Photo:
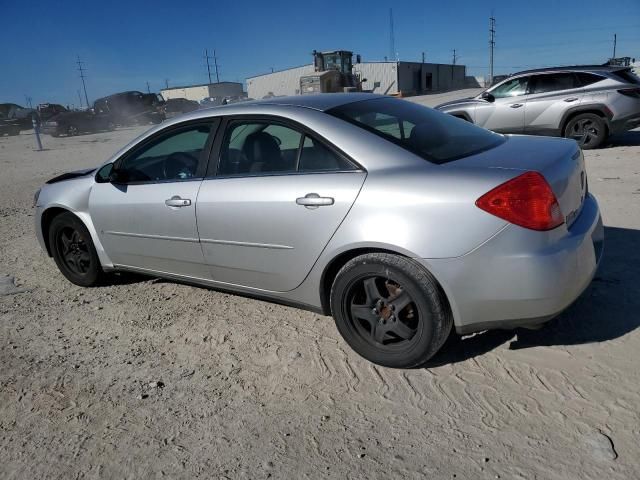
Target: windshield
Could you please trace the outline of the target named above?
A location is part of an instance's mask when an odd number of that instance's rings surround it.
[[[492,148],[504,142],[504,137],[481,128],[465,121],[412,102],[390,98],[382,98],[371,100],[361,101],[348,104],[329,110],[328,113],[363,128],[408,150],[435,164],[442,164]]]

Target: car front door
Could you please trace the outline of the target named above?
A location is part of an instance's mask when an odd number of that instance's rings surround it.
[[[103,247],[115,265],[201,278],[209,278],[209,271],[205,264],[198,237],[195,208],[197,195],[203,178],[217,121],[192,123],[171,127],[153,136],[118,159],[111,168],[107,165],[97,174],[101,181],[95,184],[90,195],[89,210]]]
[[[217,172],[202,183],[197,202],[197,220],[203,252],[214,281],[279,292],[292,290],[302,282],[353,204],[367,174],[329,145],[297,126],[293,126],[275,118],[259,119],[235,118],[228,121],[224,135],[216,143]]]
[[[571,72],[534,75],[529,86],[529,93],[525,107],[525,133],[549,135],[560,135],[561,120],[567,110],[581,103],[584,93],[579,82],[577,75]]]
[[[528,83],[529,77],[519,77],[509,80],[507,80],[487,92],[491,95],[486,99],[477,105],[475,115],[475,123],[487,129],[502,133],[522,133],[524,129],[524,117]]]

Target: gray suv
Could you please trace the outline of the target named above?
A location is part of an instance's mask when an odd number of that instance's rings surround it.
[[[576,66],[531,70],[514,74],[475,97],[453,101],[438,105],[437,109],[496,132],[556,136],[563,136],[576,139],[583,149],[595,148],[601,145],[609,135],[640,127],[640,78],[628,67],[606,66]]]

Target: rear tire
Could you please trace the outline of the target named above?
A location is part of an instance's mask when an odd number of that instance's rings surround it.
[[[571,138],[575,139],[583,150],[598,148],[607,138],[607,129],[605,121],[598,115],[591,113],[579,114],[570,119],[566,126],[564,134],[565,138]]]
[[[71,213],[67,212],[57,215],[51,222],[48,233],[49,245],[54,259],[60,271],[71,282],[82,287],[92,287],[101,284],[104,279],[104,274],[96,251],[89,232],[81,220]]]
[[[410,368],[422,365],[434,355],[444,344],[451,330],[453,322],[445,296],[435,279],[415,261],[397,255],[382,253],[373,253],[359,256],[351,260],[338,272],[332,287],[330,300],[332,313],[340,333],[353,350],[366,359],[379,365],[396,368]]]
[[[74,125],[70,125],[66,128],[66,132],[67,136],[75,136],[79,134],[79,129]]]

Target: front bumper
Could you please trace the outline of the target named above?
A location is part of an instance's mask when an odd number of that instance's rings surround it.
[[[589,285],[594,276],[602,257],[604,241],[604,229],[598,205],[594,197],[588,193],[581,214],[569,228],[561,227],[549,232],[537,232],[512,225],[508,226],[487,242],[475,250],[461,257],[446,259],[427,259],[421,260],[440,282],[450,302],[457,332],[463,334],[489,329],[528,326],[542,323],[556,316],[573,303]]]

